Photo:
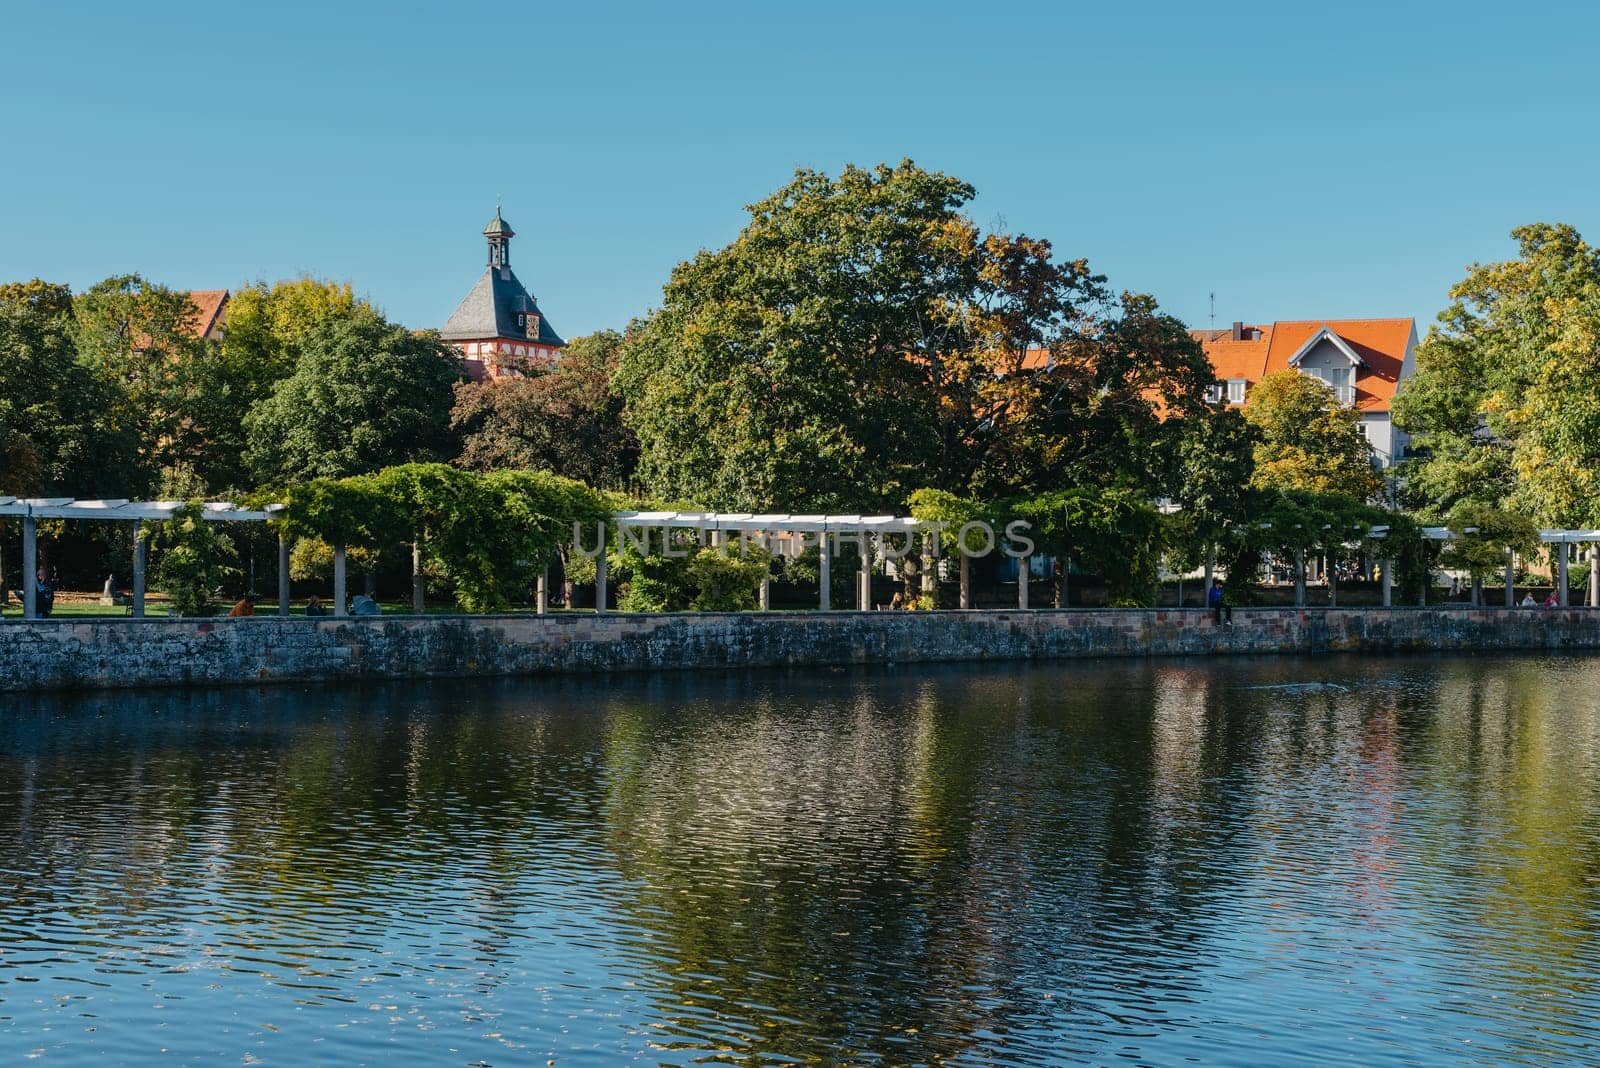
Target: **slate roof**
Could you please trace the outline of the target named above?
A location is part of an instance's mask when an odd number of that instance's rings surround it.
[[[544,345],[560,347],[566,343],[553,329],[530,295],[509,267],[488,267],[441,328],[440,336],[447,340],[476,340],[498,338],[525,340]],[[537,339],[526,337],[526,330],[517,328],[517,313],[539,314],[539,335]]]

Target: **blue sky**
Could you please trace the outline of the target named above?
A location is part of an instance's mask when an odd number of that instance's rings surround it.
[[[217,288],[305,273],[347,281],[411,327],[439,325],[483,266],[481,230],[499,195],[517,232],[512,264],[566,336],[624,323],[653,305],[673,263],[734,237],[747,204],[782,184],[798,165],[826,170],[907,157],[975,184],[978,222],[1050,238],[1063,256],[1085,256],[1118,287],[1154,293],[1173,314],[1204,326],[1214,290],[1217,321],[1410,315],[1431,322],[1466,263],[1509,255],[1511,226],[1558,219],[1600,236],[1600,91],[1592,73],[1600,10],[1578,5],[1348,2],[1319,12],[1281,3],[1077,4],[808,3],[638,4],[126,3],[6,1],[0,51],[0,279],[42,276],[79,286],[127,270],[182,288]]]

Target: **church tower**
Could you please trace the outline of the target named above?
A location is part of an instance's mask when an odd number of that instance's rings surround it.
[[[483,232],[489,246],[486,270],[439,331],[442,338],[452,343],[462,355],[468,374],[475,381],[522,376],[552,367],[565,343],[544,317],[535,300],[515,276],[510,265],[510,244],[515,232],[498,210]]]

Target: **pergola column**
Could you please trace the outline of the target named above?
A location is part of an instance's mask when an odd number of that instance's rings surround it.
[[[1381,590],[1382,600],[1382,606],[1386,608],[1392,607],[1393,585],[1393,572],[1395,561],[1391,559],[1385,559],[1382,563]]]
[[[1567,607],[1569,603],[1569,582],[1568,578],[1569,548],[1567,541],[1558,542],[1559,547],[1558,562],[1558,604],[1562,607]]]
[[[603,543],[602,550],[596,558],[596,581],[595,585],[596,601],[595,610],[597,614],[604,614],[607,610],[608,593],[607,554]]]
[[[23,520],[22,553],[23,585],[23,618],[30,620],[37,619],[37,520],[32,516],[25,516]]]
[[[132,587],[131,610],[134,618],[143,618],[146,612],[147,537],[142,521],[135,521],[133,525],[132,566]]]
[[[412,585],[412,612],[416,615],[424,615],[426,611],[425,601],[426,591],[426,581],[423,572],[420,545],[420,541],[414,540],[411,547]]]
[[[537,579],[535,601],[536,613],[540,615],[548,614],[548,569],[540,573]]]
[[[873,557],[871,535],[864,535],[862,541],[861,563],[858,578],[858,610],[865,611],[871,610],[872,606],[871,594]]]
[[[959,545],[957,549],[959,556],[959,588],[958,607],[963,610],[971,608],[970,597],[970,565],[969,558]]]
[[[334,601],[332,615],[336,617],[343,617],[347,615],[346,546],[338,545],[333,548],[333,597]]]
[[[1514,554],[1508,547],[1504,572],[1504,607],[1509,608],[1515,607],[1515,585]]]
[[[820,578],[819,609],[825,612],[831,609],[831,550],[828,534],[825,530],[819,534],[819,570]]]
[[[1306,603],[1306,562],[1304,548],[1297,548],[1295,552],[1296,569],[1294,601],[1295,607],[1304,607]]]
[[[280,533],[278,540],[278,558],[277,591],[279,616],[290,616],[290,546],[286,535]]]
[[[1029,607],[1029,586],[1031,557],[1022,557],[1017,560],[1018,566],[1018,608],[1026,611]]]
[[[1590,573],[1589,578],[1587,603],[1591,607],[1600,607],[1600,544],[1591,543],[1589,550]]]

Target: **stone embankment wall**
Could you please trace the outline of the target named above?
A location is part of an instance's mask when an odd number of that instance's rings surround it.
[[[346,620],[262,617],[250,619],[0,622],[0,691],[38,691],[77,688],[672,670],[716,668],[1108,657],[1338,652],[1550,650],[1600,648],[1600,611],[1582,609],[1264,609],[1236,609],[1232,627],[1217,627],[1204,610],[1061,610],[912,613],[568,614],[477,617],[398,617]]]

